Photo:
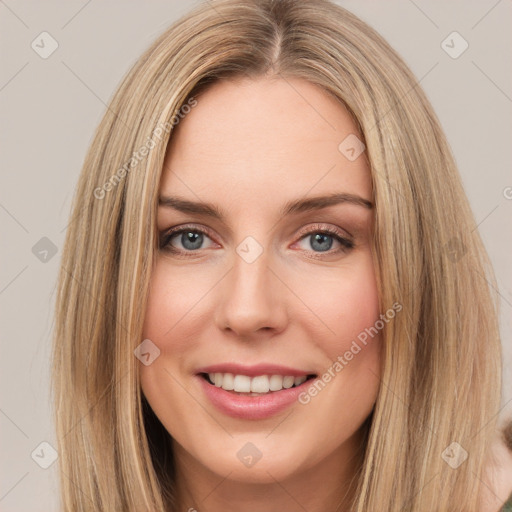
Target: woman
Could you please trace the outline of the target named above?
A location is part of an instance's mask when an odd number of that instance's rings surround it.
[[[228,510],[475,511],[491,506],[484,489],[494,484],[486,469],[500,402],[501,362],[495,300],[486,281],[494,278],[447,143],[435,115],[410,70],[382,38],[355,16],[328,1],[221,0],[200,6],[161,35],[122,81],[94,137],[79,182],[60,272],[53,369],[64,510],[224,511]]]

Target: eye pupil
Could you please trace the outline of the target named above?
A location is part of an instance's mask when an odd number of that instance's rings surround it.
[[[186,249],[192,250],[200,248],[202,244],[202,240],[203,234],[191,231],[187,231],[182,233],[181,241],[183,245]],[[186,245],[191,241],[192,246]]]
[[[160,243],[160,247],[175,253],[191,253],[200,251],[203,247],[204,238],[209,236],[200,230],[184,228],[173,232],[169,235],[162,237]],[[309,240],[309,244],[313,251],[319,253],[332,253],[331,249],[335,240],[342,246],[337,252],[346,252],[353,248],[353,243],[336,234],[323,230],[319,229],[316,231],[311,231],[300,239],[303,240]],[[178,240],[183,248],[175,247],[172,240]]]
[[[323,251],[329,251],[332,246],[333,241],[331,235],[330,235],[318,233],[313,235],[312,234],[313,238],[312,247],[315,248],[315,244],[319,243],[319,246],[317,245],[318,250]],[[326,239],[329,243],[325,244]]]

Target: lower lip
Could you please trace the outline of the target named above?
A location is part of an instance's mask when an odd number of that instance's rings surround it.
[[[232,417],[250,420],[256,420],[268,418],[284,410],[298,400],[298,396],[307,387],[311,384],[312,379],[307,380],[299,386],[278,391],[259,396],[248,396],[238,395],[234,393],[215,386],[206,381],[207,380],[198,374],[197,376],[206,395],[213,404],[223,413]]]

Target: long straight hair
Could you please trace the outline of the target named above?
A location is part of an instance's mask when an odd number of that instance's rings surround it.
[[[239,76],[255,77],[302,78],[316,85],[348,107],[363,137],[372,178],[375,213],[373,248],[381,312],[398,301],[404,309],[383,331],[381,384],[372,414],[352,509],[356,512],[476,512],[488,448],[500,403],[501,357],[494,275],[480,237],[453,158],[437,118],[411,71],[379,34],[348,11],[326,0],[219,0],[203,3],[164,31],[122,79],[93,138],[78,181],[59,274],[53,354],[52,390],[54,398],[63,509],[67,511],[174,511],[174,464],[168,436],[142,395],[134,350],[140,343],[150,277],[157,246],[156,215],[158,192],[166,148],[175,125],[208,86],[222,79]]]

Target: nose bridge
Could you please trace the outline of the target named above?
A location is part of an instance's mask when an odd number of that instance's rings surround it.
[[[247,237],[236,248],[233,255],[233,266],[222,289],[222,294],[218,311],[221,329],[228,326],[239,334],[248,335],[262,328],[280,329],[284,320],[284,302],[285,298],[281,296],[281,289],[279,281],[273,274],[271,267],[271,254],[254,237]]]
[[[265,293],[270,291],[268,275],[270,273],[269,262],[269,252],[259,245],[257,247],[254,241],[248,240],[243,242],[236,248],[236,252],[233,263],[232,280],[232,291],[246,298],[261,298]]]

